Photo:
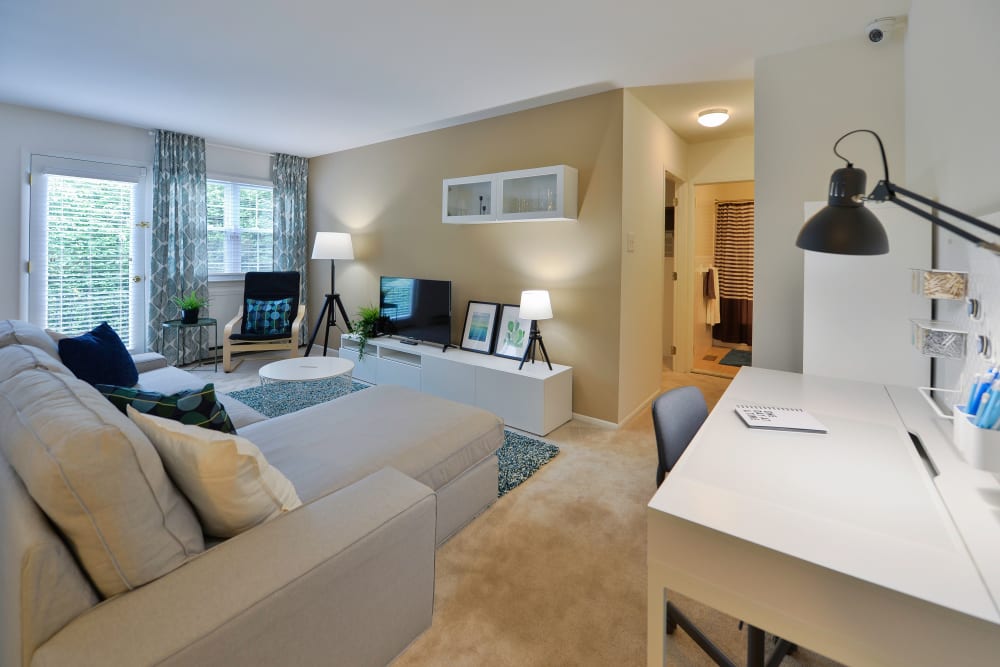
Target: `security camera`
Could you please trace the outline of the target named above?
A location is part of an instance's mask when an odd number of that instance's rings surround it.
[[[886,35],[892,31],[897,23],[895,17],[884,17],[873,20],[867,25],[865,30],[868,40],[873,43],[878,43],[882,42]]]

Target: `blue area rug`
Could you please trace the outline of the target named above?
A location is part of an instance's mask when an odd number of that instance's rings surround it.
[[[289,382],[256,387],[230,392],[229,395],[269,417],[273,417],[303,409],[324,402],[337,399],[349,393],[366,389],[369,385],[351,380],[349,385],[347,378],[334,378],[305,382]],[[560,449],[556,446],[505,428],[504,443],[497,452],[499,464],[498,497],[501,497],[531,477],[539,468],[557,455]]]
[[[752,352],[744,350],[732,349],[719,361],[719,364],[733,366],[752,366]]]

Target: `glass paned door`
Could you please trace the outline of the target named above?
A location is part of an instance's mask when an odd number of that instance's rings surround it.
[[[116,330],[129,350],[143,350],[146,315],[145,253],[147,224],[143,220],[145,208],[145,168],[46,156],[32,156],[31,201],[29,236],[29,319],[36,324],[64,333],[79,334],[106,320]]]

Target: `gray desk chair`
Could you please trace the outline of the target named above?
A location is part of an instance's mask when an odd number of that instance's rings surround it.
[[[707,405],[701,392],[697,387],[687,386],[668,391],[656,398],[652,405],[652,415],[658,454],[657,486],[662,484],[667,473],[670,472],[708,416]],[[670,636],[679,625],[716,664],[722,667],[738,667],[697,626],[672,603],[668,601],[666,615],[666,634]],[[795,649],[795,645],[783,639],[779,639],[770,657],[765,662],[764,631],[747,624],[747,667],[776,667],[786,655]]]

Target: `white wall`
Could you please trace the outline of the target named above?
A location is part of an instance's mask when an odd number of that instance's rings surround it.
[[[23,318],[26,314],[26,304],[22,303],[21,291],[28,240],[23,235],[22,225],[27,216],[28,196],[27,179],[28,157],[34,153],[97,158],[110,161],[119,160],[142,163],[151,168],[154,142],[149,130],[24,107],[0,103],[0,233],[5,241],[0,247],[0,318]],[[206,150],[207,169],[212,175],[249,178],[254,182],[270,180],[270,157],[265,154],[209,144]],[[223,324],[236,313],[242,293],[242,282],[232,283],[213,283],[210,287],[209,313]]]
[[[688,154],[688,168],[691,181],[694,185],[749,180],[754,180],[754,135],[742,137],[690,144]]]
[[[1000,5],[994,0],[955,0],[945,3],[929,0],[912,0],[905,56],[906,152],[907,185],[913,190],[971,214],[982,217],[1000,210],[1000,189],[997,184],[1000,129],[994,119],[996,109],[1000,108],[1000,86],[996,84],[1000,61],[1000,44],[994,35],[1000,23]],[[936,266],[948,269],[968,268],[969,243],[939,229],[936,238]],[[957,384],[962,366],[960,362],[935,360],[935,386],[950,387]],[[937,316],[946,320],[964,321],[964,305],[960,302],[937,302]],[[959,115],[965,110],[972,111],[974,120],[966,121]]]
[[[879,45],[871,45],[860,31],[856,38],[764,58],[755,62],[755,150],[756,200],[754,342],[754,366],[795,371],[801,370],[802,348],[803,253],[794,243],[802,225],[803,202],[826,199],[830,172],[844,164],[830,152],[838,136],[857,128],[873,129],[883,137],[894,180],[904,179],[903,115],[903,42],[899,34]],[[868,172],[870,188],[882,175],[875,142],[861,134],[842,142],[840,151]]]
[[[19,318],[26,315],[26,303],[21,303],[21,290],[27,253],[27,239],[22,233],[22,221],[27,212],[27,182],[28,156],[33,153],[45,153],[55,155],[71,155],[139,162],[151,167],[153,142],[146,129],[101,122],[13,105],[0,104],[0,232],[4,241],[0,246],[0,318]]]

